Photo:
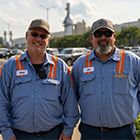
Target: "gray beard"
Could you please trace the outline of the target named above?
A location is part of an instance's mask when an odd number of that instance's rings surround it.
[[[112,46],[108,45],[107,46],[103,46],[99,45],[95,50],[97,50],[95,51],[101,54],[107,54],[111,52],[112,50]]]

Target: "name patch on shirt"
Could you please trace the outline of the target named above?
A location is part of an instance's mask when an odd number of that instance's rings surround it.
[[[16,73],[17,76],[23,76],[28,74],[28,71],[26,70],[17,70]]]
[[[44,78],[43,83],[51,83],[56,85],[60,83],[60,81],[52,79],[45,79]]]
[[[87,68],[83,68],[83,73],[92,72],[94,71],[94,67],[85,67]]]

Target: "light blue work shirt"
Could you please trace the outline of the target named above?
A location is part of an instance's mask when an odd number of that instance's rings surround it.
[[[0,128],[1,132],[4,137],[4,140],[8,140],[12,136],[14,136],[13,132],[11,128],[15,128],[19,130],[31,133],[43,131],[47,131],[59,124],[62,123],[64,124],[64,129],[63,131],[65,135],[71,135],[74,127],[78,120],[79,116],[76,98],[73,88],[73,84],[70,79],[71,79],[68,71],[67,66],[61,59],[58,59],[56,74],[55,79],[49,79],[48,77],[44,79],[39,78],[39,77],[31,63],[26,52],[22,55],[20,59],[24,66],[24,70],[26,70],[25,74],[21,77],[17,76],[16,62],[14,57],[7,61],[4,66],[2,70],[2,74],[0,86],[1,86],[0,91]],[[46,70],[47,74],[50,69],[50,65],[54,65],[51,55],[46,53],[46,60],[43,66]]]
[[[92,71],[92,74],[87,74],[83,71],[87,69],[85,69],[86,57],[85,55],[81,57],[74,63],[72,71],[72,76],[75,83],[76,87],[77,96],[79,100],[79,104],[81,112],[81,121],[86,124],[99,127],[108,127],[112,128],[116,127],[120,127],[134,122],[138,115],[140,111],[140,93],[138,96],[139,90],[138,85],[140,81],[140,58],[131,52],[125,51],[124,74],[125,76],[119,78],[115,76],[116,72],[116,63],[120,60],[119,49],[116,48],[114,53],[108,60],[104,62],[97,58],[95,54],[94,49],[91,53],[87,59],[92,61],[92,67],[87,70]]]

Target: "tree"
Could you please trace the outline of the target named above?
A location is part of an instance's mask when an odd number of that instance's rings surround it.
[[[123,28],[121,32],[117,35],[117,43],[118,45],[131,46],[135,46],[140,45],[140,29],[134,26],[132,27]]]
[[[50,47],[55,48],[59,48],[76,47],[81,47],[92,48],[92,46],[89,40],[90,31],[87,32],[81,35],[72,35],[61,37],[53,37],[50,42]],[[140,28],[134,27],[126,27],[128,28],[123,28],[121,32],[116,32],[116,36],[117,40],[116,45],[119,46],[135,46],[140,45]]]
[[[53,37],[50,42],[50,47],[55,48],[61,48],[76,47],[90,47],[91,45],[88,39],[89,37],[89,32],[87,32],[82,35],[72,35],[66,36],[59,38],[61,37]]]

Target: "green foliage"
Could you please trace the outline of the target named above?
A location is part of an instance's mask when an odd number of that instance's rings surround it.
[[[87,47],[91,46],[89,40],[88,41],[89,32],[87,32],[82,35],[72,35],[61,37],[62,38],[56,37],[52,38],[50,42],[50,47],[53,48],[61,48],[76,47]]]
[[[136,128],[136,132],[137,140],[140,140],[140,114],[138,118],[135,122]]]
[[[81,35],[72,35],[61,37],[55,37],[51,39],[50,43],[50,47],[53,48],[59,48],[76,47],[88,47],[92,48],[92,47],[88,38],[89,38],[89,31]],[[116,45],[119,46],[134,46],[139,45],[140,47],[140,28],[134,27],[126,27],[128,28],[123,28],[121,32],[116,32]]]
[[[130,27],[122,29],[122,31],[121,32],[117,34],[117,45],[131,46],[135,46],[140,45],[140,29],[136,27]]]

